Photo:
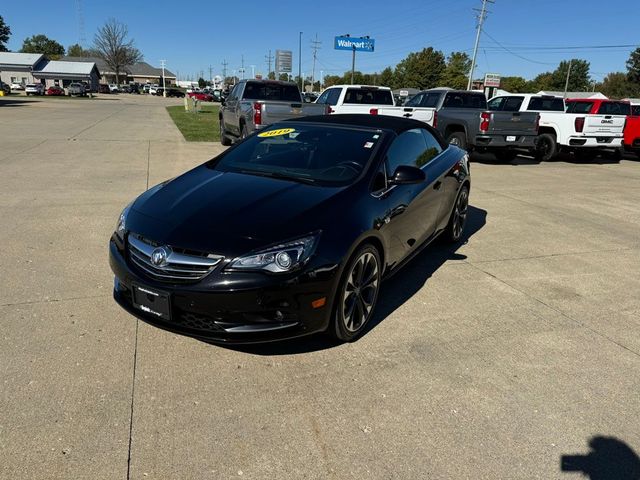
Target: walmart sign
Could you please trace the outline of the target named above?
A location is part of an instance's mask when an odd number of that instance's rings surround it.
[[[374,51],[375,41],[374,39],[363,37],[355,37],[340,36],[336,37],[335,36],[334,47],[337,50],[342,50],[357,51],[372,52]]]

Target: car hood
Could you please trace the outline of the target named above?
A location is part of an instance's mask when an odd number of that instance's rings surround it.
[[[181,176],[152,188],[140,196],[133,204],[127,220],[127,228],[158,242],[189,249],[236,255],[277,242],[303,235],[320,229],[327,220],[327,203],[335,201],[346,188],[325,187],[303,184],[287,180],[213,170],[205,166],[201,166]]]

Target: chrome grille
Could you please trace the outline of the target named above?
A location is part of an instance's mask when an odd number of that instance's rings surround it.
[[[218,255],[199,253],[188,250],[175,248],[169,246],[163,247],[167,253],[165,262],[161,265],[155,265],[152,261],[153,252],[160,245],[139,235],[131,233],[128,237],[128,246],[129,258],[132,263],[151,277],[158,280],[170,282],[196,282],[208,274],[222,261],[223,257]]]

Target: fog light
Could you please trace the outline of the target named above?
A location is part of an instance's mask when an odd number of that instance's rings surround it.
[[[292,260],[290,256],[287,252],[281,252],[276,255],[276,256],[275,260],[277,265],[281,268],[286,270],[290,268],[292,264]]]

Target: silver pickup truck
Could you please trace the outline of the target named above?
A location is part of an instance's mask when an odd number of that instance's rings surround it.
[[[297,85],[293,83],[267,80],[243,80],[238,83],[223,102],[219,113],[220,129],[220,137],[222,145],[228,146],[235,141],[241,140],[256,130],[277,122],[288,119],[316,115],[323,115],[328,113],[328,108],[324,105],[304,103]]]

